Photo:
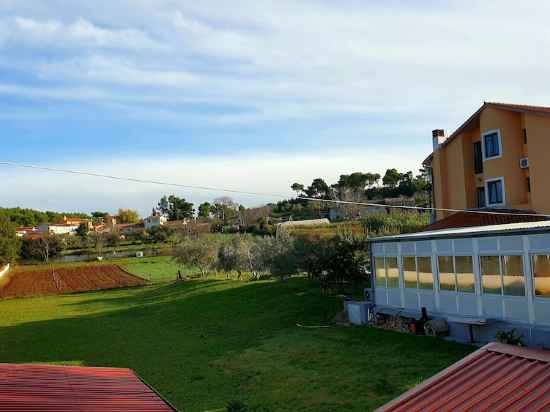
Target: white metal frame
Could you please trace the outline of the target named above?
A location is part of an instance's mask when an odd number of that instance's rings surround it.
[[[506,206],[507,201],[506,196],[505,177],[496,177],[498,178],[494,178],[486,179],[484,183],[485,191],[486,202],[486,206],[491,207],[502,207]],[[496,182],[497,182],[499,181],[501,182],[502,190],[502,199],[503,201],[499,203],[492,203],[490,202],[489,191],[489,183]]]
[[[486,161],[501,158],[503,154],[503,149],[501,132],[500,129],[494,129],[496,130],[491,130],[483,133],[481,137],[482,149],[482,155],[483,161]],[[492,134],[497,134],[497,138],[499,150],[499,154],[496,156],[487,157],[485,147],[485,137]]]

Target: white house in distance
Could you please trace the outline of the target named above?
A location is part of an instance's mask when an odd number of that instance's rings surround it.
[[[65,224],[67,223],[59,224],[47,224],[39,225],[38,232],[43,234],[60,235],[71,235],[76,234],[80,224]]]
[[[157,213],[155,213],[148,217],[143,220],[145,230],[149,230],[155,227],[162,226],[166,224],[167,223],[167,219],[164,215]]]

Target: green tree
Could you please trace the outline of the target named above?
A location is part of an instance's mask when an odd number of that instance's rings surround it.
[[[383,184],[392,188],[394,188],[398,185],[402,178],[402,174],[399,172],[394,168],[390,169],[387,169],[387,170],[383,178]]]
[[[157,207],[160,213],[166,216],[169,221],[182,220],[187,218],[191,218],[195,215],[195,211],[193,207],[193,203],[187,202],[185,198],[180,198],[174,195],[167,196],[163,196],[159,202]]]
[[[291,189],[296,192],[296,196],[298,197],[304,192],[305,188],[306,187],[302,184],[298,183],[294,183],[291,185]]]
[[[140,218],[138,212],[134,210],[130,209],[122,209],[122,208],[118,210],[118,223],[125,224],[134,224],[139,222]]]
[[[195,240],[193,240],[188,238],[184,239],[174,248],[173,255],[175,261],[181,265],[194,267],[198,268],[203,278],[206,278],[211,270],[216,267],[217,261],[217,244],[209,238],[201,237]]]
[[[80,224],[76,231],[76,235],[80,237],[81,239],[85,239],[87,237],[88,233],[88,226],[85,224]]]
[[[21,256],[26,259],[38,259],[48,263],[50,259],[59,255],[65,247],[65,243],[60,236],[48,235],[43,235],[38,238],[24,239],[23,238]]]
[[[321,178],[317,178],[312,181],[310,186],[305,190],[306,195],[309,197],[328,200],[332,198],[333,191],[331,187]]]
[[[198,210],[198,216],[202,218],[209,218],[211,213],[212,206],[209,202],[205,202],[201,204],[200,203]]]
[[[18,257],[20,249],[20,243],[16,235],[15,226],[9,219],[5,216],[0,215],[0,266],[6,264],[11,263]]]

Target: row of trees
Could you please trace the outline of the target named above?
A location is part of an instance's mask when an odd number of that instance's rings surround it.
[[[330,239],[303,240],[286,236],[274,237],[259,237],[248,235],[236,235],[222,241],[211,236],[204,236],[197,239],[186,238],[174,248],[174,258],[179,264],[198,267],[203,277],[214,271],[220,271],[227,274],[236,272],[238,279],[242,278],[244,273],[249,273],[252,279],[257,279],[264,275],[285,277],[293,274],[304,273],[310,277],[327,281],[350,281],[363,279],[367,272],[368,257],[365,240],[357,237],[340,235]]]
[[[296,192],[297,197],[305,197],[328,200],[358,201],[365,200],[379,200],[387,197],[412,196],[416,193],[429,191],[431,188],[426,170],[422,169],[418,175],[414,176],[413,172],[409,171],[405,173],[399,172],[397,169],[393,168],[387,170],[383,177],[377,173],[368,173],[356,172],[348,175],[344,174],[340,176],[338,182],[330,185],[321,178],[314,179],[308,187],[300,183],[295,183],[291,185],[291,189]]]
[[[35,227],[45,223],[61,223],[64,216],[71,217],[86,218],[90,218],[90,216],[84,213],[63,213],[48,211],[45,212],[32,209],[21,208],[0,208],[0,216],[6,218],[16,226]]]

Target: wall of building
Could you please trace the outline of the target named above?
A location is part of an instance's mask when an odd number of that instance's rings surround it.
[[[527,184],[524,172],[519,166],[519,162],[523,155],[523,147],[522,114],[505,110],[501,110],[489,107],[481,112],[480,121],[480,130],[481,134],[494,130],[499,130],[501,135],[502,143],[502,155],[500,158],[484,161],[484,172],[483,176],[485,180],[495,178],[504,177],[506,192],[506,205],[508,208],[523,209],[529,209],[530,206],[527,194]]]
[[[474,208],[478,207],[476,189],[485,185],[486,180],[504,177],[506,203],[505,207],[515,209],[532,209],[541,213],[550,214],[550,177],[548,158],[550,151],[550,118],[487,107],[480,113],[479,128],[471,129],[456,136],[450,142],[434,152],[432,163],[434,186],[434,198],[436,207],[456,209]],[[481,139],[482,134],[495,130],[500,132],[502,144],[502,155],[498,158],[483,161],[484,173],[478,175],[474,175],[474,157],[473,144]],[[530,169],[521,169],[519,161],[525,157],[529,157]],[[523,128],[527,130],[529,144],[524,145]],[[527,179],[531,176],[531,193],[529,193]],[[436,217],[440,219],[449,214],[439,212]]]
[[[431,317],[444,319],[460,325],[458,318],[486,321],[488,326],[479,328],[478,336],[488,340],[493,339],[498,326],[499,330],[521,329],[526,331],[526,336],[541,336],[542,331],[550,331],[550,298],[536,297],[534,291],[534,279],[531,259],[533,254],[550,255],[550,234],[516,235],[487,237],[453,238],[433,240],[421,240],[406,242],[382,242],[373,244],[375,302],[378,308],[386,307],[418,318],[422,307],[426,307]],[[523,260],[523,276],[525,288],[525,295],[521,296],[487,294],[483,292],[480,260],[480,256],[521,256]],[[440,290],[438,256],[466,256],[472,258],[472,271],[475,277],[475,290],[471,293]],[[404,275],[404,257],[430,258],[433,280],[433,289],[405,288]],[[397,258],[399,273],[399,281],[395,287],[385,287],[380,285],[376,278],[380,270],[377,264],[381,258]],[[466,336],[460,331],[462,326],[454,325],[455,332]],[[546,334],[546,344],[550,346],[550,335]]]
[[[526,155],[529,159],[529,172],[531,179],[531,203],[533,209],[545,214],[550,214],[550,118],[530,114],[526,114],[524,120],[528,138],[527,151]]]

